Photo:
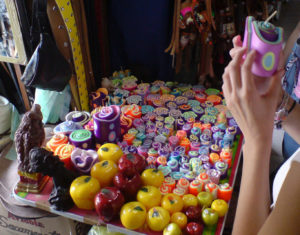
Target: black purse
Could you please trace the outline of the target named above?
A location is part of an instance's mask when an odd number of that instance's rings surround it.
[[[37,44],[38,38],[39,36],[39,42],[27,65],[26,66],[23,74],[21,79],[25,86],[33,87],[48,90],[58,91],[62,91],[68,83],[72,75],[72,71],[69,64],[62,54],[60,53],[52,36],[47,14],[47,0],[33,0],[33,8],[31,32],[31,42],[33,46]]]

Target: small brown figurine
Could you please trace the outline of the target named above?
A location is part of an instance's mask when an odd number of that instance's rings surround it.
[[[43,125],[42,120],[43,118],[40,105],[34,104],[31,110],[25,113],[15,135],[15,144],[17,156],[18,164],[18,173],[20,176],[20,181],[18,182],[17,189],[21,191],[31,192],[38,193],[43,187],[45,183],[48,178],[36,173],[30,173],[29,168],[29,153],[32,148],[37,147],[41,147],[43,143],[45,138],[45,134]]]

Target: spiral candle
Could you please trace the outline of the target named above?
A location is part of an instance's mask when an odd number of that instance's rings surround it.
[[[72,169],[71,158],[71,154],[72,152],[75,148],[75,146],[68,144],[63,144],[59,146],[55,149],[54,155],[57,155],[62,162],[64,162],[65,167],[70,170]]]
[[[211,182],[207,184],[206,184],[204,188],[205,188],[205,191],[210,192],[215,200],[216,198],[217,200],[218,188],[219,188],[218,185],[212,182]]]
[[[218,184],[220,179],[221,174],[219,170],[213,169],[208,169],[206,172],[208,175],[210,179],[213,183]]]
[[[89,131],[84,129],[82,130],[77,130],[72,132],[69,137],[71,143],[75,146],[79,148],[86,149],[91,149],[92,147],[92,133]]]
[[[93,115],[94,123],[94,129],[95,127],[94,133],[98,143],[111,142],[116,143],[119,139],[121,135],[120,121],[120,117],[121,111],[119,106],[115,105],[112,105],[107,107],[103,107],[100,112],[96,113]]]
[[[214,165],[214,168],[219,171],[221,172],[221,179],[225,179],[227,176],[228,164],[226,162],[220,161],[216,161]]]
[[[203,183],[204,185],[210,182],[210,179],[207,173],[203,172],[204,173],[200,173],[197,177],[196,179]]]
[[[222,199],[228,202],[231,198],[233,190],[233,188],[227,183],[223,183],[225,184],[220,184],[219,186],[217,195],[219,199]]]
[[[169,188],[170,192],[172,192],[172,191],[175,187],[176,182],[173,178],[169,176],[170,177],[166,177],[163,183],[165,185]]]
[[[67,144],[68,142],[68,137],[66,135],[62,134],[56,134],[47,142],[46,146],[50,151],[55,152],[56,148],[60,145],[63,144]]]
[[[194,195],[197,196],[199,192],[201,192],[204,188],[204,183],[199,181],[199,180],[196,179],[192,181],[189,186],[189,193]]]

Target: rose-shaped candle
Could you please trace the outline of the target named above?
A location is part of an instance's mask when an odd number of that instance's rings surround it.
[[[56,148],[60,145],[63,144],[67,144],[68,142],[68,137],[66,135],[62,134],[56,134],[47,142],[46,146],[50,151],[55,152]]]
[[[59,146],[55,149],[54,155],[57,155],[62,162],[64,162],[65,167],[70,170],[72,169],[71,158],[71,154],[75,147],[75,146],[68,144],[63,144]]]
[[[120,118],[121,111],[119,106],[115,105],[112,105],[107,107],[103,107],[100,112],[96,113],[93,115],[94,123],[94,133],[97,141],[101,144],[108,142],[115,143],[119,140],[121,135]]]
[[[97,161],[98,163],[98,155],[96,151],[92,150],[83,150],[79,148],[75,148],[72,152],[71,156],[71,160],[73,165],[75,169],[77,169],[80,173],[88,175],[89,174],[92,167]]]

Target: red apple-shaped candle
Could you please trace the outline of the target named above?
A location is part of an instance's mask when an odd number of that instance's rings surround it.
[[[186,234],[191,235],[198,235],[202,234],[203,229],[203,225],[200,224],[195,222],[192,222],[188,223],[185,230],[186,230]]]
[[[119,172],[114,176],[113,180],[114,186],[115,186],[121,190],[124,195],[126,200],[128,201],[133,200],[135,200],[136,196],[136,195],[138,191],[142,185],[142,181],[140,175],[137,173],[136,173],[132,176],[128,177],[128,176],[121,172]]]
[[[201,220],[202,212],[201,208],[197,206],[189,206],[185,211],[185,213],[189,221],[193,221],[196,222]]]
[[[118,168],[120,172],[125,173],[125,175],[129,176],[133,176],[136,172],[140,173],[144,170],[146,166],[146,162],[144,158],[137,154],[135,154],[129,153],[131,154],[126,154],[121,157],[118,163]]]
[[[102,220],[105,222],[109,222],[118,217],[119,212],[125,201],[124,197],[122,193],[118,188],[114,187],[106,187],[101,189],[99,193],[96,195],[94,200],[95,206],[96,211],[100,218]]]

